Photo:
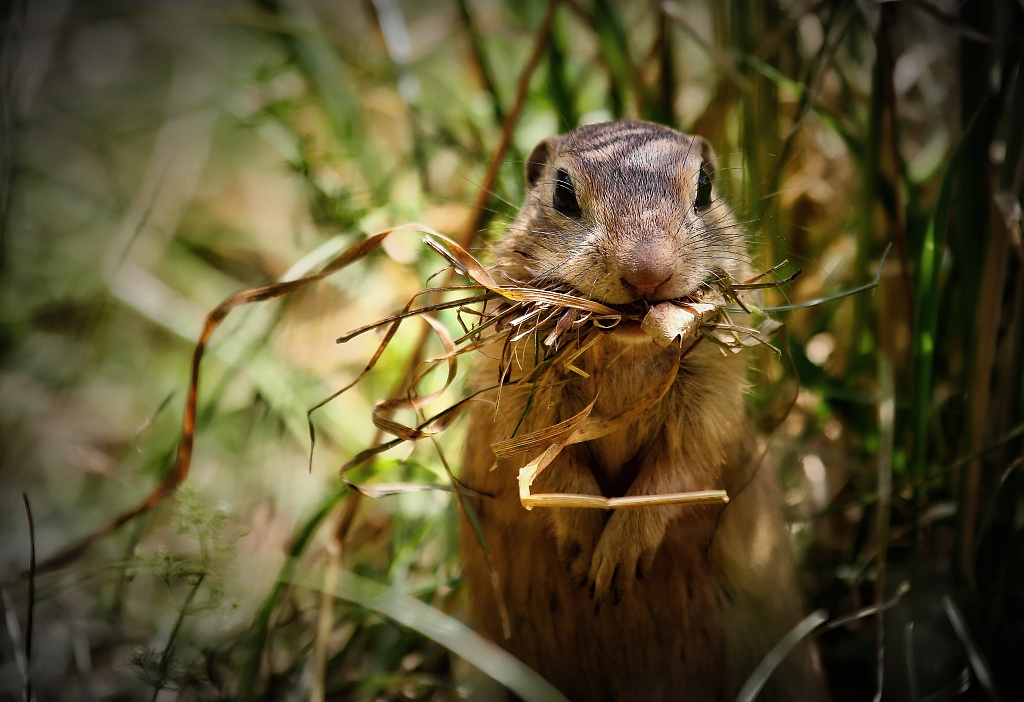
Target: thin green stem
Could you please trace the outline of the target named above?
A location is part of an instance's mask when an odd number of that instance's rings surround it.
[[[158,671],[158,676],[154,684],[152,702],[155,702],[166,681],[167,670],[171,659],[171,653],[173,645],[178,635],[184,620],[199,589],[207,574],[202,572],[191,587],[178,615],[161,656]]]

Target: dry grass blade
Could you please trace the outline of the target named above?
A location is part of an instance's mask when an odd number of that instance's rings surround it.
[[[429,359],[419,364],[426,369],[415,372],[406,396],[382,400],[375,403],[372,415],[374,425],[380,430],[408,441],[413,441],[425,438],[431,434],[403,425],[390,419],[387,415],[401,409],[411,409],[418,410],[428,405],[442,395],[455,379],[458,370],[457,359],[458,353],[447,329],[437,319],[425,314],[422,319],[427,322],[443,343],[446,353],[439,359]],[[419,382],[441,359],[448,362],[448,374],[442,387],[429,395],[415,397],[413,393]]]
[[[470,402],[474,401],[480,395],[492,391],[500,386],[494,385],[473,393],[451,406],[439,412],[416,426],[413,430],[423,433],[424,437],[432,436],[442,432],[454,421]],[[406,440],[400,438],[373,446],[362,451],[345,463],[339,471],[343,479],[348,471],[364,463],[376,455],[399,445]],[[345,480],[346,484],[353,485],[349,481]]]
[[[621,509],[679,504],[728,504],[729,498],[726,490],[712,490],[696,491],[681,493],[670,493],[654,495],[634,496],[610,498],[601,498],[605,503],[604,509]]]
[[[615,416],[605,418],[590,416],[584,423],[573,435],[569,437],[568,444],[579,443],[597,439],[627,426],[660,401],[672,386],[677,376],[680,363],[686,353],[677,353],[673,362],[663,373],[656,382],[641,395],[633,405],[624,409]],[[690,346],[686,354],[694,347]]]
[[[518,478],[521,504],[529,510],[537,504],[542,504],[545,500],[540,500],[530,495],[530,488],[537,477],[549,466],[568,443],[568,439],[578,428],[582,426],[592,411],[596,403],[596,397],[588,406],[568,420],[568,430],[556,441],[546,448],[544,452],[521,469]],[[581,498],[586,496],[573,496]]]
[[[431,236],[424,237],[424,242],[432,249],[451,263],[455,268],[478,284],[512,301],[531,302],[577,309],[610,316],[621,316],[615,309],[588,299],[559,292],[527,287],[509,286],[500,286],[482,265],[455,241],[437,232],[431,232]],[[442,239],[444,245],[432,238]]]
[[[579,316],[579,311],[575,309],[571,309],[562,314],[551,333],[545,338],[543,342],[545,346],[551,347],[557,344],[560,337],[569,329]]]
[[[605,305],[583,298],[555,291],[545,290],[523,287],[503,287],[498,289],[502,295],[511,300],[535,303],[551,306],[560,306],[566,308],[573,308],[615,318],[622,317],[621,313]]]
[[[745,280],[738,284],[734,284],[732,287],[736,288],[737,287],[746,286],[759,283],[758,281],[776,272],[790,263],[788,258],[787,258],[774,265],[770,268]],[[801,274],[803,269],[799,269]]]
[[[384,400],[377,403],[372,414],[372,419],[374,426],[383,432],[396,437],[404,441],[417,441],[424,438],[427,438],[430,434],[422,430],[406,426],[381,414],[381,405],[393,402],[404,402],[404,398],[397,400]]]
[[[762,334],[760,330],[729,324],[711,324],[707,326],[711,329],[730,333],[730,337],[724,337],[712,334],[707,335],[730,348],[746,347],[758,344],[766,346],[781,357],[781,350],[771,344],[766,335]],[[736,334],[742,334],[745,338],[740,338]]]
[[[522,436],[509,439],[492,444],[491,447],[496,459],[500,461],[525,452],[560,441],[581,426],[576,415],[564,421]]]
[[[430,491],[454,492],[454,488],[446,485],[437,485],[405,482],[403,483],[380,483],[355,485],[350,483],[349,487],[363,496],[375,499],[394,495]]]
[[[567,420],[547,429],[535,432],[520,439],[501,442],[492,446],[496,454],[505,457],[551,442],[543,452],[520,470],[518,478],[521,504],[529,510],[535,507],[558,507],[608,509],[619,509],[672,504],[723,504],[729,501],[725,490],[713,490],[684,493],[608,498],[602,496],[558,493],[531,494],[530,490],[534,481],[568,445],[597,438],[625,426],[660,400],[674,381],[678,371],[680,354],[655,385],[642,395],[637,404],[613,418],[591,418],[597,397],[583,410]]]
[[[710,490],[684,493],[673,493],[658,495],[637,496],[610,498],[592,495],[557,493],[530,495],[523,503],[529,510],[534,507],[563,508],[583,508],[607,510],[682,504],[726,504],[729,500],[726,490]]]
[[[763,277],[788,264],[788,260],[785,260],[768,271],[757,276],[751,280],[732,284],[729,288],[734,291],[740,290],[742,291],[775,288],[793,282],[803,274],[803,269],[799,268],[787,278],[777,281],[773,281],[766,283],[757,283],[756,281]]]
[[[563,367],[585,378],[589,377],[588,374],[574,366],[572,363],[600,341],[601,336],[597,334],[591,334],[589,338],[575,351],[570,354],[563,362]]]
[[[315,426],[312,420],[312,414],[316,411],[343,394],[360,382],[365,375],[374,368],[379,359],[390,343],[399,328],[401,319],[394,320],[371,358],[357,376],[346,385],[312,407],[307,410],[306,416],[310,439],[310,447],[308,463],[308,469],[312,473],[313,458],[316,442]],[[409,311],[407,306],[405,311]]]
[[[411,302],[400,312],[348,332],[337,339],[335,343],[345,343],[356,337],[390,323],[396,323],[408,318],[432,312],[461,307],[478,302],[484,302],[495,297],[492,293],[429,305],[411,310]],[[439,292],[445,290],[430,288],[419,292],[416,296],[428,293]],[[477,286],[468,286],[474,288]]]

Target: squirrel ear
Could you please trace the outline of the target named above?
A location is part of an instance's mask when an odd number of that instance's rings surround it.
[[[702,161],[702,166],[713,182],[716,179],[717,171],[717,157],[710,142],[705,138],[701,136],[696,136],[693,138],[692,149],[700,154]]]
[[[525,180],[527,188],[532,188],[541,176],[554,150],[554,137],[549,137],[537,144],[530,153],[525,163]]]

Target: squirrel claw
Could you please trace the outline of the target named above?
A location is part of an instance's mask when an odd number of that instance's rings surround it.
[[[656,529],[644,529],[644,514],[616,513],[609,521],[594,551],[589,575],[592,596],[596,601],[611,598],[614,605],[630,594],[636,582],[649,573],[664,532]]]

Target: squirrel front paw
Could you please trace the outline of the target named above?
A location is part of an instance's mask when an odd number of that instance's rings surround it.
[[[554,523],[559,559],[568,566],[572,578],[582,586],[587,583],[586,577],[590,566],[593,554],[605,524],[605,516],[600,510],[586,509],[555,508],[552,515]]]
[[[650,572],[657,552],[664,537],[666,521],[658,508],[647,507],[615,511],[605,526],[592,557],[588,577],[589,587],[596,611],[609,597],[615,605],[632,590],[635,580],[641,579]]]

